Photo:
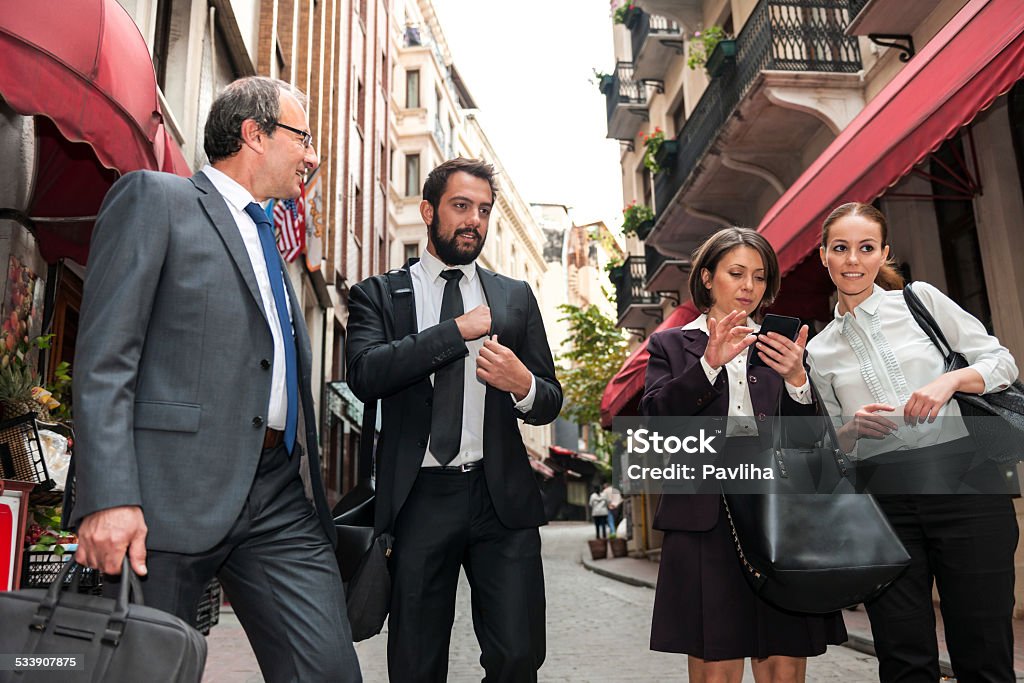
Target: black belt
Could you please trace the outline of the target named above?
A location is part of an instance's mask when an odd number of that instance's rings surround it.
[[[457,465],[431,466],[424,467],[421,469],[431,472],[460,473],[464,473],[483,469],[483,464],[482,460],[478,460]]]

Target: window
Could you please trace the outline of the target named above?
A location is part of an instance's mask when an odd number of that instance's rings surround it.
[[[406,178],[405,195],[409,197],[418,196],[420,193],[420,157],[418,154],[406,155]]]
[[[406,71],[406,108],[420,108],[420,73],[418,69]]]
[[[420,254],[419,244],[415,242],[411,243],[405,243],[403,246],[403,265],[408,262],[412,258],[418,258]]]

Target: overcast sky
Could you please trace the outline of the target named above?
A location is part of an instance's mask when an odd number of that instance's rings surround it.
[[[605,100],[593,82],[593,69],[610,72],[614,64],[611,22],[607,3],[599,0],[518,0],[514,2],[470,0],[433,0],[456,66],[480,110],[479,118],[506,170],[526,202],[564,204],[573,207],[573,217],[577,225],[604,219],[613,230],[621,227],[622,194],[618,142],[607,139]]]

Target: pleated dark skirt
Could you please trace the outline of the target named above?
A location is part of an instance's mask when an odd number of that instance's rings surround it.
[[[755,594],[745,578],[731,534],[723,504],[721,500],[718,521],[709,531],[665,531],[652,621],[651,650],[686,654],[713,661],[778,655],[798,657],[816,656],[825,652],[829,644],[841,644],[848,638],[840,612],[823,615],[812,615],[783,611],[762,600]]]

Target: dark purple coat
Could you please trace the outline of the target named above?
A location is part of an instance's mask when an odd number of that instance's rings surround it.
[[[727,416],[728,410],[727,371],[723,368],[712,386],[700,362],[708,342],[708,336],[700,330],[674,328],[651,335],[648,345],[650,356],[647,367],[644,393],[640,401],[640,414],[652,416]],[[759,434],[766,449],[770,447],[772,418],[782,392],[782,415],[814,415],[817,407],[795,403],[784,389],[784,382],[776,372],[766,367],[748,367],[747,383],[755,416],[758,420]],[[654,528],[665,531],[708,531],[716,525],[720,507],[718,494],[663,495],[653,523]]]

